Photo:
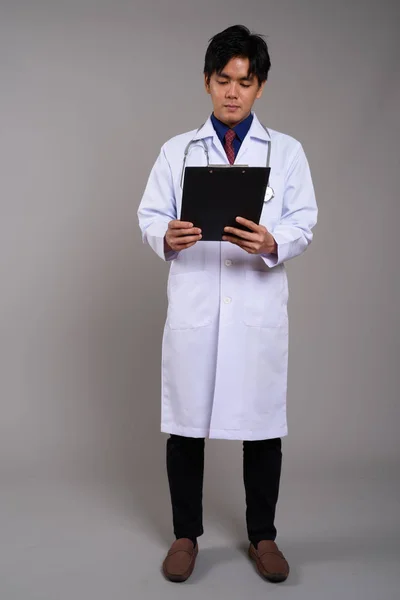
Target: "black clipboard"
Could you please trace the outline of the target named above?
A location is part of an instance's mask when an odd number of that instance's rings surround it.
[[[260,219],[270,172],[270,167],[254,167],[234,165],[210,165],[206,167],[190,166],[185,168],[181,211],[180,220],[193,223],[194,227],[202,228],[202,241],[221,241],[224,234],[224,227],[229,226],[248,231],[248,229],[237,222],[236,217],[241,216],[258,224]]]

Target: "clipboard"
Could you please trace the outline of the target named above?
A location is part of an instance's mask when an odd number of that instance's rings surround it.
[[[250,167],[246,165],[210,165],[206,167],[191,166],[185,167],[181,213],[180,220],[192,222],[194,226],[202,229],[202,241],[221,241],[224,234],[224,227],[229,226],[248,231],[247,227],[241,225],[236,221],[236,217],[240,216],[259,224],[270,173],[270,167]]]

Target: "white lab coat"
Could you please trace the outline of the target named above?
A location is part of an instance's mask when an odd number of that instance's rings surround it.
[[[182,191],[180,186],[184,149],[191,139],[204,140],[208,147],[211,164],[227,164],[228,160],[210,119],[200,129],[176,136],[164,144],[152,170],[138,210],[139,223],[143,238],[163,260],[171,261],[167,288],[168,308],[162,344],[162,406],[161,431],[184,436],[242,440],[258,440],[285,436],[287,432],[286,403],[288,344],[288,286],[284,262],[304,252],[312,240],[312,229],[317,219],[317,207],[308,163],[301,144],[293,138],[272,130],[268,133],[255,116],[236,158],[236,163],[252,166],[266,166],[267,140],[271,139],[270,184],[275,193],[274,198],[264,204],[260,222],[273,234],[278,246],[278,255],[251,255],[232,243],[200,241],[186,251],[164,253],[164,237],[170,220],[180,218]],[[204,149],[200,142],[191,146],[186,165],[207,165]]]

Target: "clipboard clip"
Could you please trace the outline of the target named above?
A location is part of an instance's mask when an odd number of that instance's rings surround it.
[[[227,169],[234,168],[240,168],[249,167],[249,165],[247,164],[208,164],[207,166],[211,168],[229,168]]]
[[[235,168],[241,168],[243,169],[249,166],[246,164],[232,164],[234,165],[228,164],[210,164],[206,166],[209,168],[209,172],[213,174],[213,168],[217,168],[219,169],[224,168],[230,169]],[[244,169],[242,173],[245,173]]]

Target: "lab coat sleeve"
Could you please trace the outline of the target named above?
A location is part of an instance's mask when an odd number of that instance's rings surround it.
[[[176,202],[174,193],[171,169],[165,153],[165,147],[163,146],[157,159],[152,169],[142,198],[138,210],[138,214],[139,226],[141,230],[143,242],[149,244],[159,257],[166,261],[172,261],[179,253],[174,251],[165,252],[164,247],[164,239],[168,226],[169,221],[177,218],[176,213]]]
[[[281,219],[271,232],[277,244],[277,254],[265,254],[261,255],[266,264],[270,267],[276,266],[303,253],[312,241],[313,236],[312,229],[316,223],[318,210],[308,161],[301,145],[299,145],[296,151],[286,174]]]

